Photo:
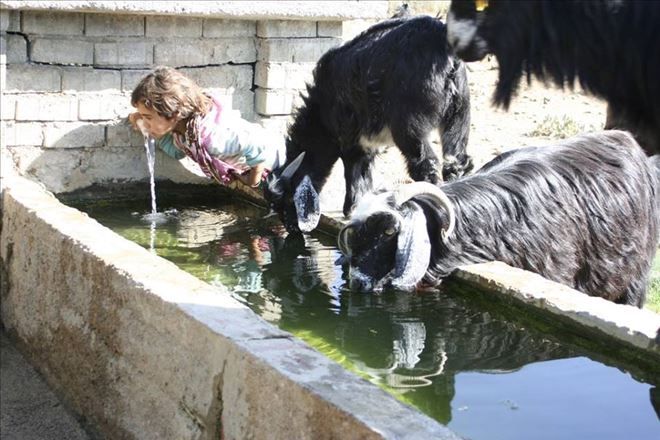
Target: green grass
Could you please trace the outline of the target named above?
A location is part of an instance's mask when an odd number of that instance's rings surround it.
[[[647,299],[645,304],[645,308],[660,314],[660,251],[657,252],[654,260],[650,277],[649,289],[647,295]]]
[[[530,136],[539,137],[545,137],[557,139],[562,139],[574,136],[585,129],[573,119],[566,115],[560,117],[554,116],[546,116],[543,121],[536,126],[529,134]]]

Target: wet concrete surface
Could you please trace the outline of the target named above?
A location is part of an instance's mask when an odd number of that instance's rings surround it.
[[[0,439],[5,440],[51,440],[56,439],[79,440],[85,440],[97,438],[87,433],[76,419],[66,408],[49,387],[43,378],[29,363],[10,340],[4,330],[0,328]]]

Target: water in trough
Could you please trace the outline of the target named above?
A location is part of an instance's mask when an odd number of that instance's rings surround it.
[[[376,295],[348,291],[345,271],[334,262],[340,256],[333,237],[320,234],[288,237],[275,219],[260,220],[266,211],[246,204],[228,201],[222,192],[205,198],[159,194],[162,217],[157,224],[143,218],[146,201],[133,196],[115,201],[70,203],[121,235],[149,249],[210,284],[220,283],[233,291],[233,295],[266,320],[300,338],[346,368],[380,386],[469,439],[586,439],[660,439],[660,390],[657,372],[627,371],[625,364],[587,348],[588,343],[544,322],[492,304],[456,283],[447,283],[442,289],[412,294],[388,290]]]

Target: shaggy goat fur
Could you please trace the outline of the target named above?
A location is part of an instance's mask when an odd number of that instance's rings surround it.
[[[444,24],[435,18],[423,17],[392,19],[376,24],[349,42],[324,54],[315,67],[313,85],[309,85],[301,107],[296,111],[294,120],[288,131],[287,148],[287,163],[274,173],[274,179],[304,151],[304,160],[290,182],[269,185],[265,194],[275,211],[279,213],[288,230],[296,230],[296,211],[292,207],[291,195],[304,177],[308,176],[316,193],[320,192],[337,160],[341,159],[344,163],[346,191],[343,212],[348,215],[360,195],[372,188],[372,166],[379,147],[393,141],[404,156],[410,176],[417,181],[438,182],[442,178],[451,179],[472,170],[472,161],[466,152],[469,130],[469,95],[465,67],[461,61],[449,55]],[[428,138],[433,131],[438,131],[442,142],[443,162],[441,166]]]
[[[447,22],[449,41],[461,58],[470,61],[481,59],[488,53],[495,54],[499,65],[499,77],[494,96],[495,103],[507,109],[524,73],[529,81],[534,76],[544,81],[549,80],[562,87],[572,87],[576,79],[584,89],[608,102],[608,113],[606,128],[616,128],[630,131],[649,155],[660,153],[660,33],[657,29],[660,18],[660,2],[643,0],[533,1],[489,0],[484,10],[478,12],[474,0],[453,0]]]
[[[430,258],[422,281],[436,285],[461,265],[499,260],[513,266],[534,272],[593,296],[598,296],[618,303],[642,306],[645,299],[649,273],[658,243],[659,188],[657,158],[649,159],[628,133],[619,131],[607,131],[573,138],[555,146],[531,147],[507,152],[497,157],[474,174],[440,186],[453,205],[456,220],[454,232],[444,240],[439,232],[448,225],[448,213],[422,197],[414,197],[402,205],[372,206],[365,212],[360,205],[355,209],[361,216],[343,229],[352,228],[355,233],[339,235],[349,244],[344,251],[361,272],[383,280],[394,265],[396,244],[388,243],[388,237],[394,237],[409,221],[411,210],[422,210],[430,247]],[[415,234],[419,235],[424,228],[416,227]],[[360,255],[371,255],[367,260],[360,260]]]

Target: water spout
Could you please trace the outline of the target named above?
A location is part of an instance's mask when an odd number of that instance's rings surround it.
[[[144,137],[144,142],[147,160],[148,167],[150,175],[151,210],[151,215],[155,216],[157,212],[155,189],[154,167],[155,165],[155,139],[151,137],[146,128],[142,119],[138,119],[137,124]]]
[[[156,225],[159,219],[157,209],[155,189],[155,178],[154,174],[155,162],[155,140],[148,132],[142,119],[138,119],[137,124],[143,135],[148,168],[150,175],[150,177],[151,212],[143,217],[143,220],[150,221],[150,250],[155,253],[155,237]]]

